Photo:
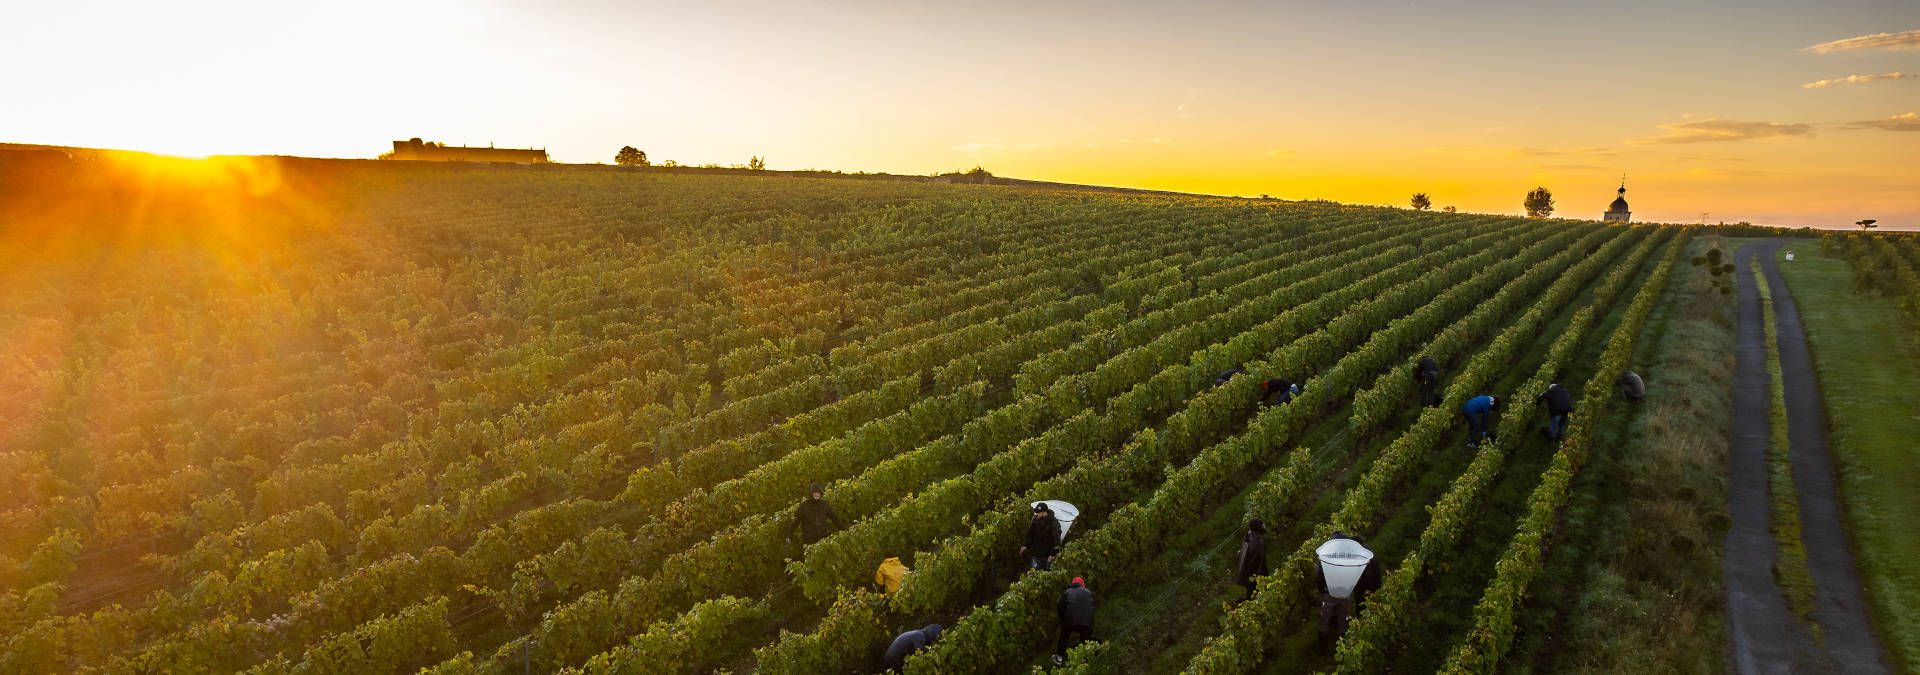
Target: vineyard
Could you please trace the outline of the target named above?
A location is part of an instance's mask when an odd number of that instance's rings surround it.
[[[900,631],[941,622],[945,633],[905,662],[905,673],[1004,672],[1053,667],[1056,603],[1071,578],[1083,577],[1101,603],[1094,636],[1057,667],[1066,672],[1490,672],[1502,669],[1519,634],[1548,624],[1529,604],[1579,474],[1631,410],[1614,383],[1646,355],[1650,318],[1708,236],[1689,228],[1408,211],[1332,204],[883,181],[617,172],[287,164],[272,175],[88,182],[0,225],[0,593],[0,672],[500,673],[543,672],[873,672]],[[1337,644],[1316,646],[1315,548],[1335,532],[1365,533],[1384,580]],[[1834,239],[1870,280],[1920,315],[1920,250],[1910,241]],[[1070,501],[1081,509],[1051,569],[1030,570],[1018,554],[1034,500]],[[1245,523],[1264,520],[1271,566],[1246,601],[1232,571]],[[809,546],[794,538],[795,506],[815,483],[845,524]],[[1560,382],[1579,400],[1564,441],[1548,442],[1533,396]],[[1461,404],[1484,391],[1500,398],[1493,440],[1470,449]],[[1438,406],[1420,406],[1411,370],[1426,355],[1444,372]],[[1305,386],[1290,404],[1261,405],[1261,381],[1285,376]],[[895,594],[874,588],[874,568],[894,556],[911,570]]]
[[[1895,299],[1904,312],[1912,335],[1920,336],[1920,238],[1909,236],[1827,235],[1821,241],[1821,248],[1849,261],[1854,273],[1855,292],[1881,295]]]

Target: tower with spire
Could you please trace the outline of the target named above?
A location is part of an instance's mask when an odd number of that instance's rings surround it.
[[[1626,190],[1624,176],[1618,190],[1618,195],[1609,208],[1603,215],[1603,221],[1625,223],[1630,222],[1631,213],[1627,202],[1624,197]]]

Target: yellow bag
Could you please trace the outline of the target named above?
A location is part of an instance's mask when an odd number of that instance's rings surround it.
[[[881,588],[885,594],[891,595],[899,590],[909,570],[901,562],[897,556],[887,558],[880,564],[874,576],[875,585]]]

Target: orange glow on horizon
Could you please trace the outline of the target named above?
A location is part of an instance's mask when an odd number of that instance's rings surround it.
[[[550,3],[349,0],[322,6],[199,0],[166,6],[89,1],[10,5],[0,15],[10,26],[85,26],[100,48],[73,51],[63,30],[25,30],[0,46],[0,59],[48,65],[0,72],[0,90],[34,94],[0,102],[0,140],[82,147],[126,147],[185,157],[248,154],[373,158],[394,140],[416,136],[458,145],[547,148],[558,163],[610,162],[619,146],[635,145],[657,162],[733,165],[763,155],[771,167],[924,174],[982,166],[1004,177],[1207,193],[1402,205],[1414,191],[1465,211],[1516,214],[1525,190],[1541,184],[1555,191],[1561,216],[1596,219],[1626,173],[1636,220],[1838,225],[1876,216],[1890,229],[1920,227],[1920,86],[1911,50],[1806,51],[1809,46],[1920,26],[1920,3],[1878,3],[1845,11],[1797,6],[1753,7],[1728,0],[1653,9],[1605,5],[1457,6],[1350,3],[1013,4],[990,0],[958,6],[854,2],[802,4],[741,0],[685,5],[560,0]]]

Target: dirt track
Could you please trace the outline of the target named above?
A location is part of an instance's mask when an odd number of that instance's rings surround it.
[[[1729,464],[1729,509],[1732,519],[1724,559],[1731,670],[1741,673],[1829,672],[1888,673],[1884,653],[1874,635],[1848,536],[1841,517],[1831,456],[1826,442],[1824,412],[1797,308],[1782,278],[1774,254],[1786,240],[1776,239],[1746,244],[1735,252],[1739,313],[1733,399],[1734,426]],[[1807,626],[1791,613],[1772,571],[1777,553],[1771,532],[1767,460],[1770,400],[1762,313],[1752,266],[1758,263],[1773,299],[1789,429],[1789,450],[1802,523],[1802,538],[1816,586],[1814,618],[1821,628],[1824,649],[1816,647]]]

